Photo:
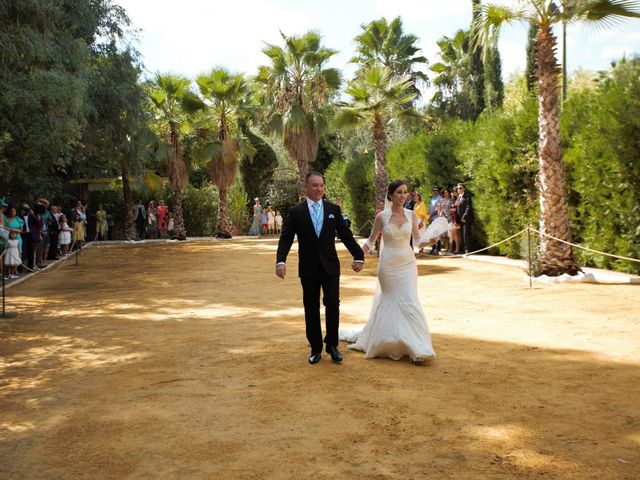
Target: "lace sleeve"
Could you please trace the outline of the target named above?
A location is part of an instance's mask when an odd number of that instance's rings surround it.
[[[376,240],[380,234],[382,230],[383,224],[382,213],[379,213],[375,219],[373,228],[369,237],[365,242],[365,246],[370,250],[368,251],[373,251]]]

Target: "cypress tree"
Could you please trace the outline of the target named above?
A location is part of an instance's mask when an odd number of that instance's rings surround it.
[[[482,46],[475,44],[471,47],[469,62],[469,77],[471,102],[473,110],[471,114],[471,119],[476,119],[485,108],[485,76],[484,67],[482,59]],[[473,8],[472,32],[476,21],[480,15],[479,9],[481,0],[472,0]]]
[[[535,86],[536,82],[535,72],[537,65],[535,57],[535,41],[538,29],[536,25],[530,24],[528,35],[528,40],[526,50],[527,61],[525,74],[526,78],[528,92],[532,92]]]

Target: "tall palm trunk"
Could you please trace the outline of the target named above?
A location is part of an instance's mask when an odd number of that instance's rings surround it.
[[[558,107],[559,90],[558,85],[559,68],[556,59],[556,40],[549,26],[541,26],[536,39],[536,48],[537,74],[539,90],[539,170],[540,196],[540,232],[547,234],[568,242],[571,240],[566,194],[565,172],[561,148]],[[573,275],[580,269],[574,258],[572,247],[541,235],[540,240],[539,258],[541,266],[541,273],[552,276],[556,276],[565,273]]]
[[[288,130],[284,137],[284,145],[287,151],[296,162],[298,166],[298,191],[299,195],[303,195],[305,191],[305,181],[309,163],[315,160],[318,150],[319,140],[314,128],[312,121],[310,120],[305,127],[298,131]]]
[[[121,165],[122,182],[124,205],[124,238],[127,240],[136,240],[137,233],[133,216],[133,206],[129,175],[128,161],[123,158]]]
[[[222,187],[218,187],[219,192],[218,221],[215,236],[217,238],[232,238],[230,231],[230,227],[228,219],[228,190],[226,187]]]
[[[388,175],[386,165],[386,153],[387,139],[386,134],[381,116],[376,114],[374,118],[373,133],[373,139],[375,150],[375,178],[374,182],[375,186],[375,193],[376,205],[385,201],[388,182]]]
[[[187,175],[185,166],[180,154],[179,134],[172,124],[170,132],[170,140],[172,147],[173,158],[170,160],[171,164],[169,170],[170,182],[172,186],[173,193],[174,229],[174,236],[179,240],[186,240],[186,229],[184,219],[182,204],[182,189],[187,180],[185,175]]]
[[[186,230],[184,222],[183,210],[182,203],[182,192],[179,190],[173,190],[173,202],[174,224],[174,235],[176,239],[181,240],[186,240]]]

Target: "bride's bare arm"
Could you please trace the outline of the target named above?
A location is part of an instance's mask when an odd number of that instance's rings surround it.
[[[374,248],[375,242],[379,235],[382,229],[382,213],[379,213],[375,219],[373,228],[369,237],[364,243],[363,250],[365,254],[370,253]]]
[[[418,225],[418,217],[416,213],[412,211],[412,233],[414,240],[414,244],[419,241],[420,237],[420,233]]]

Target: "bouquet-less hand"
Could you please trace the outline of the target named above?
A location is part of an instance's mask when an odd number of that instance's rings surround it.
[[[286,275],[286,264],[280,264],[276,266],[276,275],[281,278],[284,279]]]
[[[354,261],[353,263],[352,261],[352,268],[354,272],[359,272],[363,269],[364,263],[362,262],[358,262]]]

